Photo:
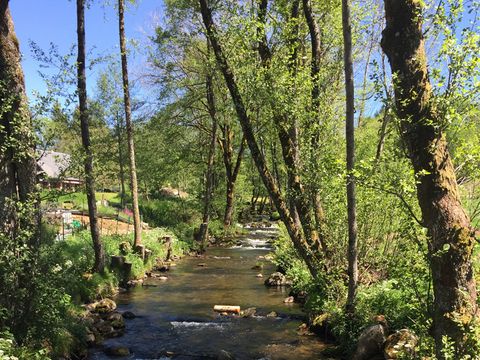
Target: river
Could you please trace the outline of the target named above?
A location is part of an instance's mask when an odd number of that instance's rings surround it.
[[[288,290],[283,288],[266,288],[263,283],[266,277],[276,270],[274,265],[262,259],[269,251],[268,240],[275,236],[276,228],[250,228],[245,236],[238,238],[238,246],[231,248],[209,248],[204,258],[188,257],[183,259],[167,273],[168,280],[148,279],[145,286],[138,286],[123,294],[119,294],[115,300],[120,311],[131,311],[138,317],[126,321],[125,336],[104,341],[106,346],[122,345],[128,347],[132,353],[129,359],[217,359],[220,350],[226,351],[239,360],[263,359],[286,360],[319,359],[319,353],[325,346],[316,336],[300,336],[296,330],[303,321],[304,316],[298,304],[284,304],[283,300],[288,296]],[[239,305],[243,309],[255,307],[259,316],[248,318],[221,315],[214,312],[212,307],[217,304],[226,305]],[[111,359],[97,348],[90,353],[90,360]],[[263,263],[263,270],[251,269],[259,262]],[[264,316],[273,311],[278,314],[274,317]],[[257,277],[257,273],[263,273],[263,278]]]

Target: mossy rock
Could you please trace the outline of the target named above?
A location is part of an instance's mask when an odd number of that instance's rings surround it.
[[[402,329],[388,336],[385,342],[384,350],[384,354],[386,358],[390,359],[407,358],[415,358],[415,349],[418,343],[418,338],[414,333],[407,329]]]
[[[115,310],[117,306],[115,302],[112,300],[107,298],[98,302],[95,307],[95,311],[98,313],[103,314],[109,313]]]

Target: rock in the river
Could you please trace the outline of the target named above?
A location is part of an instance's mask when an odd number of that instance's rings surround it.
[[[256,308],[252,307],[253,308],[248,308],[242,311],[241,310],[240,316],[244,318],[249,318],[254,316],[256,312]]]
[[[218,353],[217,360],[235,360],[235,357],[230,353],[224,350],[222,350]]]
[[[133,319],[137,316],[132,312],[130,311],[126,311],[122,313],[123,318],[128,319]]]
[[[259,273],[255,276],[258,278],[263,278],[263,274]]]
[[[290,297],[285,298],[283,302],[286,303],[293,303],[294,301],[294,297],[292,296],[288,296]]]
[[[201,267],[205,267],[208,265],[205,263],[198,263],[197,266]]]
[[[287,279],[285,275],[279,272],[275,272],[270,275],[268,279],[265,280],[265,285],[268,286],[282,286],[291,285],[291,281]]]
[[[108,322],[104,322],[96,326],[97,331],[103,335],[107,337],[110,337],[115,331],[113,327]]]
[[[357,348],[352,359],[353,360],[369,360],[379,356],[383,359],[384,345],[386,339],[387,327],[383,316],[378,316],[376,319],[378,323],[370,326],[363,330],[358,339]]]
[[[106,298],[97,303],[95,306],[95,311],[102,314],[109,313],[115,310],[117,306],[115,302],[113,300]]]
[[[304,323],[302,323],[297,329],[297,334],[301,336],[310,336],[315,334],[310,331],[308,324]]]
[[[257,264],[255,265],[250,269],[255,270],[262,270],[263,268],[263,264]]]
[[[266,315],[266,317],[271,318],[275,318],[279,315],[274,311],[272,311]]]
[[[109,355],[110,356],[121,357],[125,357],[130,355],[130,351],[127,347],[123,346],[109,346],[111,347],[106,347],[104,350],[105,354]]]
[[[418,343],[418,339],[416,335],[411,331],[407,329],[402,329],[387,337],[384,347],[384,354],[387,359],[410,358],[415,358],[415,348]]]
[[[115,329],[123,329],[125,326],[123,315],[117,312],[112,312],[107,318],[107,319],[110,323],[111,326]]]
[[[140,284],[143,284],[144,280],[142,279],[138,279],[134,280],[129,280],[127,283],[127,287],[132,287],[136,286]]]

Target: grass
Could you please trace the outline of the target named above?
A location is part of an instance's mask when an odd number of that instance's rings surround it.
[[[67,278],[65,284],[68,294],[78,303],[91,301],[99,297],[106,297],[113,293],[121,280],[118,275],[108,268],[110,257],[114,255],[121,255],[120,246],[123,242],[133,243],[133,234],[121,235],[111,235],[102,237],[106,256],[107,270],[103,275],[98,274],[90,275],[94,259],[94,255],[89,231],[82,231],[65,240],[57,243],[58,248],[57,255],[58,260],[66,274]],[[157,258],[164,259],[167,251],[166,247],[161,240],[164,236],[172,236],[172,254],[181,255],[189,249],[189,244],[178,240],[171,232],[163,228],[158,228],[148,231],[144,231],[142,241],[146,248],[152,251],[151,255],[145,263],[139,255],[130,250],[125,256],[127,261],[132,263],[132,271],[129,279],[140,279],[155,266]]]

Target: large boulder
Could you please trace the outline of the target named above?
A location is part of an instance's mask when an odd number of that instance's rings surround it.
[[[287,279],[285,275],[279,272],[275,272],[270,275],[264,282],[266,286],[282,286],[291,285],[291,281]]]
[[[360,360],[383,359],[383,355],[384,345],[386,338],[386,325],[382,323],[378,323],[365,328],[358,339],[357,348],[352,359],[353,360]]]
[[[411,331],[407,329],[402,329],[388,336],[385,342],[384,348],[384,352],[385,358],[389,359],[408,358],[415,358],[415,349],[418,343],[418,339],[416,335]]]
[[[113,300],[106,298],[97,303],[95,306],[95,311],[98,313],[104,314],[109,313],[115,310],[117,306],[115,302]]]

